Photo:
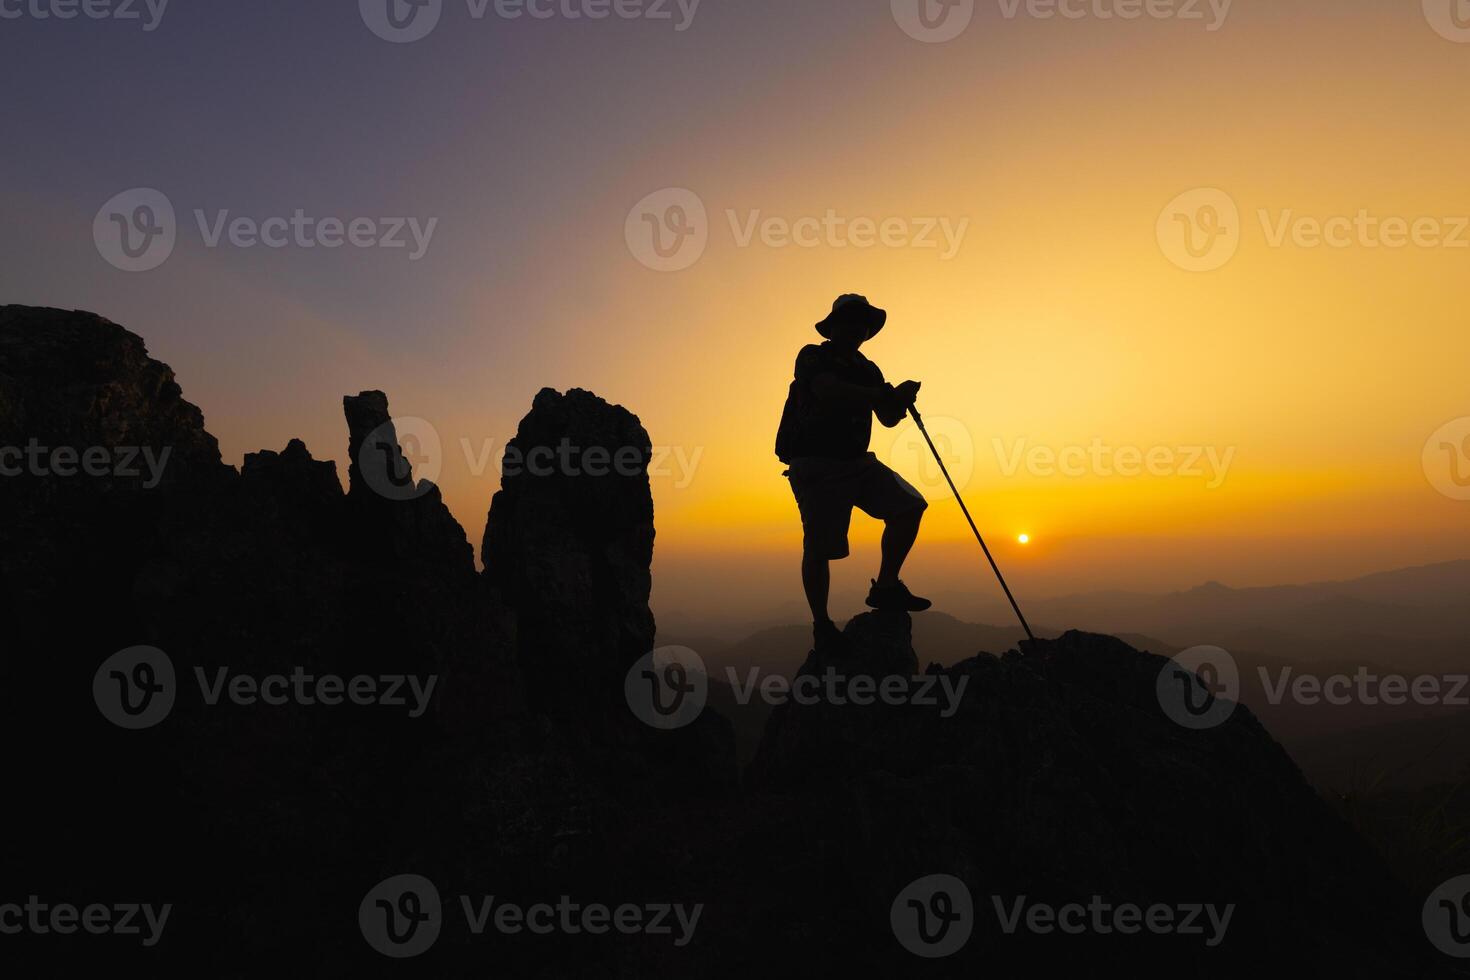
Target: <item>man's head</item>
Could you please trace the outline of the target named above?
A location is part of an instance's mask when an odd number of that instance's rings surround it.
[[[856,349],[879,332],[886,323],[887,312],[871,305],[865,296],[855,294],[845,294],[837,298],[829,315],[815,326],[823,337],[843,345]]]

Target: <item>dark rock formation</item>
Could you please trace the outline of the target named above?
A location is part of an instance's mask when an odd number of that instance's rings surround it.
[[[279,519],[286,522],[295,517],[300,522],[292,529],[297,535],[310,537],[314,532],[322,546],[345,548],[347,528],[343,524],[342,489],[334,461],[315,461],[304,443],[294,438],[281,453],[265,450],[245,455],[241,472],[241,481],[246,493],[263,507],[278,507]]]
[[[12,306],[0,307],[0,440],[7,446],[24,446],[33,438],[46,447],[146,447],[171,449],[170,463],[163,473],[165,485],[190,479],[217,478],[223,469],[217,441],[204,430],[201,410],[184,399],[171,368],[149,358],[141,338],[94,314]],[[104,479],[112,486],[132,486],[143,478],[108,474]]]
[[[473,554],[463,529],[444,506],[440,492],[431,481],[417,479],[399,444],[399,436],[389,411],[387,395],[378,391],[367,391],[343,400],[349,431],[349,489],[347,494],[353,523],[361,533],[366,558],[399,565],[430,566],[448,575],[473,571]]]
[[[1310,788],[1296,766],[1243,705],[1219,728],[1190,731],[1170,721],[1159,706],[1155,684],[1167,661],[1109,637],[1073,632],[997,657],[981,655],[947,669],[927,668],[936,705],[784,704],[773,711],[751,775],[756,786],[799,795],[819,812],[852,814],[833,835],[837,860],[877,913],[909,881],[938,869],[965,880],[979,903],[1022,895],[1057,906],[1105,895],[1115,903],[1206,902],[1237,905],[1227,943],[1217,950],[1179,940],[1140,944],[1076,941],[1075,948],[1115,956],[1118,967],[1148,959],[1213,976],[1222,966],[1249,963],[1258,950],[1344,972],[1372,967],[1390,976],[1398,961],[1383,949],[1412,950],[1418,921],[1413,902]],[[810,656],[798,676],[915,677],[917,670],[906,614],[868,613],[845,628],[853,652],[843,657]],[[1048,960],[1044,937],[1002,936],[993,909],[981,907],[975,947],[1014,955],[1018,964]],[[950,715],[945,691],[963,690]]]
[[[650,438],[635,415],[577,388],[564,394],[543,388],[504,453],[502,487],[493,497],[482,549],[486,577],[500,588],[536,643],[523,645],[526,669],[533,674],[557,674],[592,691],[619,684],[628,666],[652,648],[656,626],[648,607],[654,539],[653,506],[646,471],[651,452]]]
[[[707,712],[688,728],[673,732],[653,732],[630,713],[621,695],[626,671],[654,646],[655,624],[649,605],[654,537],[652,497],[646,472],[652,449],[649,436],[635,415],[586,391],[542,389],[503,454],[501,489],[493,496],[483,543],[484,577],[517,615],[521,671],[534,708],[561,722],[561,735],[607,791],[625,799],[729,793],[737,785],[733,728],[714,712]]]
[[[583,391],[541,391],[512,444],[486,530],[483,576],[436,489],[415,479],[381,392],[344,399],[349,433],[348,488],[299,441],[248,456],[240,473],[223,464],[201,415],[137,337],[92,314],[0,307],[0,444],[174,450],[157,485],[125,475],[0,477],[0,595],[9,629],[0,668],[0,734],[6,739],[9,847],[0,856],[0,901],[173,902],[176,911],[160,946],[0,935],[0,956],[17,976],[80,975],[97,963],[171,976],[384,975],[388,967],[420,967],[430,976],[612,977],[890,974],[1007,975],[1120,966],[1206,978],[1306,966],[1344,976],[1428,976],[1412,902],[1310,791],[1283,752],[1246,711],[1215,731],[1186,733],[1163,719],[1151,692],[1161,661],[1108,638],[1078,635],[920,675],[967,686],[949,716],[922,704],[777,708],[743,790],[737,786],[729,725],[713,711],[672,733],[641,725],[624,703],[624,673],[655,641],[648,603],[654,522],[646,472],[650,439],[634,416]],[[1236,903],[1236,921],[1220,949],[1154,937],[1000,936],[990,913],[954,958],[927,964],[900,948],[889,927],[889,905],[908,881],[939,872],[964,879],[983,913],[988,896]],[[473,936],[463,928],[457,896],[490,894],[517,902],[680,902],[705,908],[688,947],[650,936]],[[438,686],[420,718],[379,706],[208,703],[194,678],[245,675],[434,676]],[[458,925],[414,964],[388,962],[364,943],[354,913],[369,887],[406,871],[432,879]],[[129,732],[107,721],[90,695],[100,663],[136,643],[165,651],[179,680],[173,713],[154,728]],[[864,616],[848,625],[852,657],[832,664],[813,657],[803,673],[911,677],[920,673],[906,617]]]
[[[221,462],[217,441],[204,430],[201,410],[185,400],[170,368],[148,358],[141,339],[94,314],[0,306],[0,446],[7,450],[0,482],[0,584],[17,609],[135,549],[134,529],[152,520],[180,486],[210,486],[232,474]]]

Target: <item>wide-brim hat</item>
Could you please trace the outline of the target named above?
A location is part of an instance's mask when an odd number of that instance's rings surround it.
[[[867,328],[866,339],[870,339],[883,329],[887,318],[887,312],[872,305],[865,296],[857,294],[845,294],[837,298],[829,315],[815,325],[817,332],[825,338],[833,340],[838,327],[854,322],[863,324]]]

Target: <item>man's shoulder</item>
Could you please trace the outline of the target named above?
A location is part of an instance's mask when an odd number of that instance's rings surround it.
[[[796,363],[798,369],[808,368],[826,363],[830,358],[830,350],[826,344],[810,344],[803,347],[798,353]]]

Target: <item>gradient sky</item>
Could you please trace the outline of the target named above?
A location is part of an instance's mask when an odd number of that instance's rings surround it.
[[[445,445],[439,484],[476,547],[497,476],[493,463],[539,387],[586,387],[639,413],[655,442],[699,461],[690,480],[658,475],[655,608],[765,604],[798,596],[796,511],[770,447],[794,356],[837,292],[862,291],[890,310],[890,327],[867,350],[893,380],[923,380],[922,404],[964,474],[967,497],[1019,591],[1039,595],[1098,588],[1177,589],[1212,578],[1239,585],[1331,578],[1467,555],[1470,503],[1436,491],[1421,456],[1433,432],[1470,414],[1467,248],[1272,245],[1259,216],[1437,218],[1445,236],[1470,212],[1470,45],[1441,36],[1419,0],[1237,0],[1217,31],[1201,20],[1100,18],[1117,0],[1088,0],[1083,19],[1006,16],[1010,1],[979,2],[969,29],[946,43],[921,43],[902,31],[887,0],[703,0],[685,31],[672,20],[472,19],[465,0],[446,0],[440,26],[417,43],[389,44],[368,30],[353,0],[173,0],[155,30],[117,20],[1,19],[0,301],[94,310],[142,334],[204,412],[230,463],[298,436],[346,475],[342,394],[383,388],[396,415],[429,419]],[[428,253],[415,263],[402,250],[205,247],[193,210],[238,215],[439,219]],[[969,222],[959,249],[741,246],[728,218],[822,216]],[[111,196],[137,186],[163,190],[180,214],[179,245],[163,266],[140,274],[113,269],[93,244],[92,218]],[[634,203],[664,188],[689,188],[707,206],[709,246],[689,269],[659,273],[642,265],[624,238]],[[1206,448],[1232,461],[1216,487],[1209,476],[1006,471],[1016,446],[1056,450]],[[1219,188],[1239,207],[1238,252],[1213,272],[1180,269],[1155,230],[1169,202],[1195,188]],[[916,589],[989,589],[956,508],[938,495],[908,578]],[[854,559],[839,568],[837,588],[855,588],[876,566],[876,526],[858,516]],[[878,435],[874,449],[917,482],[927,479],[912,431]]]

